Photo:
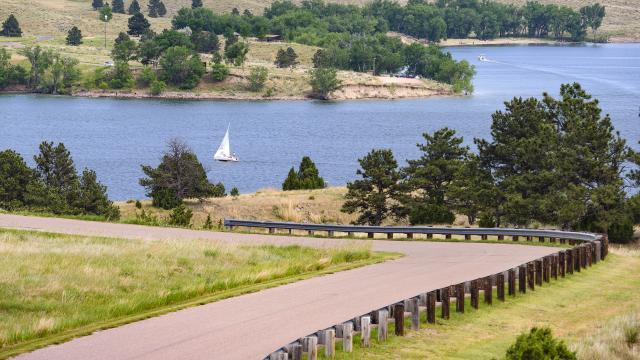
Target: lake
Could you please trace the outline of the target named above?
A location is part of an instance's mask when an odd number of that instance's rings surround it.
[[[561,83],[578,81],[599,101],[605,113],[609,113],[617,130],[635,147],[640,139],[640,44],[603,44],[605,45],[459,47],[450,49],[455,58],[468,60],[476,65],[475,92],[472,96],[401,100],[368,100],[325,103],[313,101],[182,101],[97,99],[28,95],[0,95],[0,149],[11,148],[22,154],[31,166],[40,141],[64,142],[71,151],[78,168],[88,167],[95,170],[112,198],[119,200],[144,197],[144,189],[138,185],[141,164],[157,165],[168,139],[181,137],[191,146],[207,169],[210,181],[222,181],[228,189],[235,186],[242,192],[252,192],[265,187],[280,187],[290,167],[298,164],[303,155],[309,155],[316,162],[321,174],[330,185],[342,185],[354,178],[358,159],[373,148],[392,148],[400,163],[419,154],[415,144],[422,141],[421,134],[446,126],[453,128],[471,145],[474,137],[488,137],[490,130],[491,114],[504,106],[503,102],[515,96],[540,96],[545,91],[557,95]],[[238,163],[215,163],[212,158],[230,122],[231,148],[242,158]],[[492,62],[478,62],[477,57],[482,53]]]

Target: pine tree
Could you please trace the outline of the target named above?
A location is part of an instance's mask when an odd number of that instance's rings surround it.
[[[82,35],[81,30],[77,28],[79,27],[73,26],[68,32],[68,34],[66,38],[66,45],[77,46],[81,44],[82,44]]]
[[[129,18],[128,23],[128,34],[133,36],[137,36],[142,35],[150,29],[150,25],[148,21],[142,13],[138,12]]]
[[[160,17],[164,17],[166,15],[167,11],[165,6],[163,2],[161,0],[158,5],[158,14]]]
[[[284,182],[282,186],[283,191],[295,190],[300,188],[299,186],[299,182],[298,175],[296,172],[294,167],[292,167],[289,172],[287,177]]]
[[[128,9],[128,14],[130,15],[134,15],[140,13],[141,8],[137,0],[133,0]]]
[[[94,10],[98,10],[98,9],[103,7],[104,5],[103,0],[92,0],[92,6]]]
[[[113,0],[112,5],[112,11],[115,13],[119,13],[124,14],[125,12],[124,0]]]
[[[0,35],[10,37],[22,37],[22,31],[17,20],[13,14],[10,14],[6,21],[3,22],[2,26],[2,30],[0,33]]]
[[[397,208],[391,203],[398,197],[398,184],[401,178],[397,162],[394,157],[392,151],[388,149],[374,149],[359,161],[361,168],[357,170],[357,174],[363,178],[347,184],[348,191],[345,197],[346,200],[342,208],[342,212],[353,213],[358,212],[360,217],[353,223],[358,224],[365,224],[377,226],[381,225],[382,221],[391,215],[396,214]]]
[[[161,0],[149,0],[148,6],[149,16],[153,18],[160,17],[166,15],[166,8],[164,4]]]
[[[203,5],[202,0],[192,0],[192,4],[191,7],[195,9],[195,8],[199,8],[203,7]]]

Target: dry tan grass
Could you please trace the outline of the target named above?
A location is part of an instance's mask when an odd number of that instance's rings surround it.
[[[621,316],[611,320],[603,325],[600,325],[597,333],[585,338],[572,346],[577,353],[579,359],[584,360],[599,360],[603,359],[620,360],[640,359],[640,313],[633,313],[627,315]]]

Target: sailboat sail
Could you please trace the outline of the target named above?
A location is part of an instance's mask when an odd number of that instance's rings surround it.
[[[228,127],[224,137],[218,149],[214,155],[214,160],[223,161],[228,161],[235,162],[239,160],[238,156],[231,152],[230,148],[229,131],[229,127]]]
[[[214,159],[219,160],[217,159],[224,160],[225,160],[229,158],[231,154],[230,149],[229,132],[229,128],[228,128],[222,141],[217,151],[214,156]]]

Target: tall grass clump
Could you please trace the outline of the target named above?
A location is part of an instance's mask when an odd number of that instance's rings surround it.
[[[579,359],[584,360],[595,360],[606,359],[617,360],[640,359],[640,313],[634,313],[622,316],[613,319],[606,324],[594,335],[583,338],[581,341],[574,345]]]

